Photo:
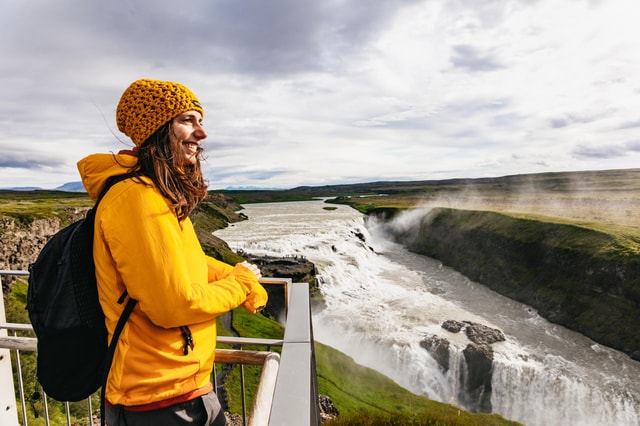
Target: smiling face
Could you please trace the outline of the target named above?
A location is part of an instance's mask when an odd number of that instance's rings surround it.
[[[196,164],[198,160],[200,151],[203,151],[199,144],[208,136],[202,125],[202,115],[197,111],[191,111],[183,112],[172,120],[171,127],[169,134],[170,142],[174,147],[174,151],[182,153],[183,165]]]

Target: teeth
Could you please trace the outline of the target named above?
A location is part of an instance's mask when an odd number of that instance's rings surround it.
[[[190,149],[197,149],[198,145],[198,144],[190,142],[184,142],[183,145]]]

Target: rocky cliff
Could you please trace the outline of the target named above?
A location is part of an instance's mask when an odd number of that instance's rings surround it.
[[[431,210],[410,226],[401,229],[388,227],[394,237],[413,251],[439,260],[478,282],[504,295],[533,307],[545,318],[579,332],[604,345],[623,351],[636,360],[640,360],[640,337],[637,332],[640,325],[640,244],[636,241],[578,226],[517,217],[493,212],[437,208]],[[380,215],[390,222],[393,212],[384,211]]]
[[[0,269],[5,270],[27,270],[30,263],[34,261],[47,240],[60,229],[61,220],[57,218],[45,219],[36,219],[29,223],[22,223],[19,219],[8,216],[0,216]],[[7,294],[10,291],[12,284],[15,280],[10,277],[2,279],[3,294]]]

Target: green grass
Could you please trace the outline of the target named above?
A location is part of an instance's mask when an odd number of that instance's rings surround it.
[[[537,242],[542,241],[549,246],[578,252],[587,253],[595,257],[623,259],[640,254],[640,228],[611,224],[582,221],[536,215],[530,215],[500,212],[464,210],[437,208],[431,213],[446,221],[446,216],[452,216],[458,229],[480,228],[524,242]]]
[[[356,415],[340,416],[323,424],[327,426],[458,426],[521,425],[519,423],[506,420],[497,415],[470,414],[461,410],[454,410],[444,413],[437,410],[428,410],[421,412],[417,410],[411,413],[395,413],[379,414],[368,412],[363,412]]]
[[[72,200],[76,199],[89,201],[89,197],[87,193],[81,192],[69,192],[53,190],[38,190],[26,191],[4,190],[0,190],[0,203],[7,201],[21,201],[25,202],[29,201],[36,202],[46,202],[49,200],[54,200],[56,201],[65,199]]]
[[[240,204],[257,203],[287,202],[298,201],[309,201],[313,199],[313,195],[293,193],[287,190],[220,190],[216,192],[233,197],[234,200]]]
[[[448,404],[440,403],[412,393],[385,376],[371,369],[355,363],[352,358],[328,346],[315,342],[318,384],[320,394],[329,395],[340,414],[338,419],[327,424],[330,425],[471,425],[516,425],[520,423],[507,420],[497,414],[474,414]]]
[[[273,339],[282,339],[284,334],[284,329],[276,322],[268,318],[261,314],[251,314],[241,307],[234,310],[233,315],[233,326],[242,337],[247,337]],[[227,377],[225,383],[225,387],[230,411],[237,414],[242,414],[240,366],[236,366]],[[251,406],[261,372],[261,366],[250,366],[248,365],[243,367],[247,402],[247,411]],[[218,334],[221,335],[231,335],[222,325],[218,320]],[[264,351],[268,349],[262,347],[249,345],[242,348],[246,350],[253,350]],[[280,347],[273,347],[269,350],[280,353]],[[219,345],[218,348],[232,348],[228,345]]]
[[[80,210],[88,210],[90,207],[90,203],[83,203],[77,204],[73,203],[50,205],[27,205],[20,203],[12,205],[6,204],[0,205],[0,216],[10,217],[15,219],[18,225],[28,226],[36,220],[43,219],[59,219],[62,228],[73,221],[74,213]]]

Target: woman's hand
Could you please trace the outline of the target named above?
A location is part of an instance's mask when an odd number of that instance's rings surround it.
[[[260,279],[262,276],[260,269],[254,264],[244,261],[239,264],[245,267],[255,274],[258,279]]]
[[[254,314],[262,310],[266,305],[268,298],[268,294],[262,285],[258,282],[249,282],[250,290],[246,297],[246,299],[242,305],[249,312]],[[262,276],[261,272],[257,265],[245,261],[237,264],[247,269],[255,275],[259,280]]]

